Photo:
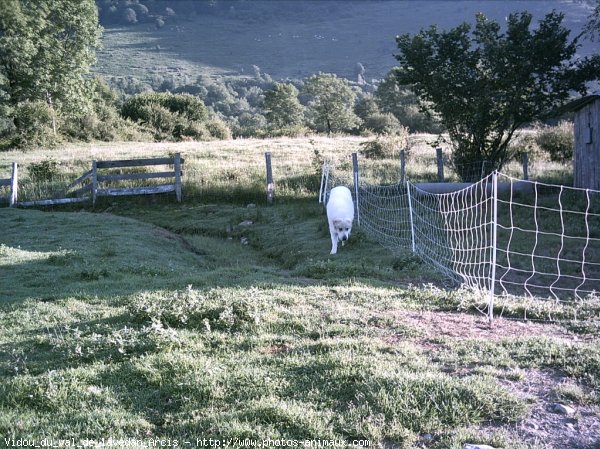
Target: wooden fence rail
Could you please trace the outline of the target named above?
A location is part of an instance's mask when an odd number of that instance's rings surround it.
[[[13,175],[11,179],[0,179],[0,186],[11,186],[10,206],[42,206],[75,203],[91,200],[94,206],[98,197],[109,196],[142,195],[175,192],[179,203],[182,199],[182,166],[184,161],[178,152],[174,157],[166,158],[101,161],[92,161],[92,168],[67,186],[63,193],[64,198],[54,198],[21,202],[17,202],[18,181],[17,174],[17,164],[13,162]],[[141,172],[116,173],[99,173],[99,170],[122,168],[156,166],[159,165],[173,165],[173,171],[149,172],[145,173]],[[133,187],[113,187],[106,185],[112,182],[125,181],[134,181],[172,178],[172,183],[160,185]]]

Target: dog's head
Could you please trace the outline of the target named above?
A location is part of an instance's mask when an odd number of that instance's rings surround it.
[[[338,240],[343,243],[348,240],[351,232],[352,226],[352,220],[342,219],[333,219],[333,224]]]

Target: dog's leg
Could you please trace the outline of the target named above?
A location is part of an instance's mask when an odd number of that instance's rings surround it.
[[[332,248],[330,254],[336,254],[337,252],[337,243],[338,245],[337,233],[331,230],[330,231],[332,244]]]

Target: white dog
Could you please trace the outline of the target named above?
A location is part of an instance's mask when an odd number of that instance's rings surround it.
[[[350,190],[347,187],[339,186],[331,190],[327,206],[327,214],[332,244],[331,254],[336,254],[338,241],[341,241],[343,245],[350,235],[354,216],[354,206]]]

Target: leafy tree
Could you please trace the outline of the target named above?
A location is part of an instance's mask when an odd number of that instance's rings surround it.
[[[584,31],[591,41],[597,41],[600,37],[600,0],[595,0],[595,6],[588,18],[588,22],[585,27]]]
[[[508,145],[516,130],[535,119],[544,117],[568,99],[571,91],[586,92],[585,82],[598,77],[599,57],[572,60],[578,47],[577,38],[569,42],[569,30],[562,26],[563,15],[555,12],[547,14],[537,27],[532,27],[532,15],[524,12],[511,14],[508,18],[505,31],[501,32],[501,25],[479,13],[473,33],[467,23],[445,32],[440,32],[435,25],[412,36],[406,34],[396,38],[400,52],[396,57],[400,63],[396,74],[398,85],[411,85],[422,103],[429,103],[440,116],[454,146],[453,161],[459,171],[461,167],[476,161],[487,160],[496,168],[501,168],[508,158]]]
[[[425,107],[424,103],[419,109],[419,102],[417,97],[409,86],[400,86],[397,81],[395,71],[391,71],[386,76],[378,85],[374,94],[374,98],[381,112],[393,114],[401,124],[407,127],[413,132],[430,132],[435,133],[441,131],[439,120],[432,112],[429,107]]]
[[[93,0],[74,1],[70,0],[3,0],[0,4],[0,97],[8,114],[14,113],[20,103],[34,104],[44,101],[52,111],[53,118],[59,115],[75,115],[82,112],[89,104],[91,84],[85,77],[95,59],[95,51],[99,44],[101,30],[98,24],[96,4]],[[52,120],[55,134],[57,120]]]
[[[289,126],[294,126],[302,124],[304,117],[304,108],[300,103],[298,99],[299,91],[293,84],[275,83],[271,89],[266,92],[264,96],[263,107],[267,121],[272,127],[279,128],[283,128]]]
[[[348,131],[356,127],[360,124],[360,119],[356,115],[353,110],[356,99],[356,95],[347,80],[339,78],[334,74],[326,73],[320,73],[306,79],[304,88],[304,92],[312,97],[308,105],[309,110],[312,112],[315,125],[319,130],[325,130],[328,134],[339,131]]]
[[[354,108],[355,114],[363,121],[367,119],[368,117],[381,112],[375,99],[372,94],[366,94],[357,102]]]

